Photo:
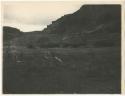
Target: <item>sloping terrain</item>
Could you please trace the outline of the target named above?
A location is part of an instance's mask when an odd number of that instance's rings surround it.
[[[24,33],[19,31],[18,33],[13,30],[13,34],[11,37],[11,32],[7,31],[7,35],[4,34],[4,43],[11,41],[9,44],[4,45],[3,62],[3,92],[7,94],[8,93],[58,93],[102,93],[106,94],[111,93],[120,93],[121,91],[121,31],[121,9],[120,5],[84,5],[77,11],[72,14],[70,14],[63,16],[57,20],[52,22],[52,24],[47,26],[47,28],[42,31]],[[6,40],[8,36],[9,40]],[[5,32],[5,30],[2,31]]]
[[[14,39],[19,37],[23,35],[23,32],[22,32],[18,29],[12,27],[6,26],[4,26],[3,29],[3,39],[4,43],[3,41],[4,45],[5,46],[6,46]]]
[[[111,5],[93,5],[87,6],[89,5],[84,5],[76,12],[75,13],[66,15],[62,17],[55,21],[53,21],[51,25],[47,25],[49,26],[41,32],[42,31],[36,32],[31,32],[25,33],[25,35],[19,38],[17,38],[14,40],[13,40],[12,44],[15,44],[15,46],[25,46],[25,47],[29,46],[40,47],[40,48],[45,47],[76,47],[99,46],[115,46],[120,45],[120,39],[121,33],[120,35],[121,26],[120,28],[121,23],[120,16],[120,8],[119,6]],[[101,43],[104,43],[104,45],[99,44]]]

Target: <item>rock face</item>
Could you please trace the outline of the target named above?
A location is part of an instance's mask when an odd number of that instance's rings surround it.
[[[83,46],[115,46],[120,44],[120,24],[121,26],[120,21],[121,17],[120,16],[120,6],[104,5],[85,5],[82,7],[76,12],[72,14],[66,15],[55,21],[44,30],[43,31],[43,32],[47,32],[56,36],[56,35],[60,36],[60,41],[63,46],[74,46],[78,47]],[[100,44],[103,43],[104,43],[104,45]]]
[[[22,33],[18,30],[14,28],[5,27],[4,30],[4,37],[6,37],[5,42],[7,38],[9,41],[10,39],[15,37],[19,37],[14,40],[13,40],[12,44],[14,44],[17,46],[26,46],[24,47],[31,46],[43,48],[50,47],[94,47],[102,47],[119,46],[120,44],[120,40],[121,32],[120,34],[121,24],[120,20],[121,18],[120,13],[121,13],[120,9],[120,5],[83,5],[79,10],[72,14],[70,14],[63,16],[57,20],[55,21],[53,21],[51,25],[47,25],[49,26],[41,32],[33,32],[25,33],[25,35],[21,37],[18,36],[22,35]],[[15,34],[10,34],[13,32]],[[6,32],[9,31],[11,32]]]

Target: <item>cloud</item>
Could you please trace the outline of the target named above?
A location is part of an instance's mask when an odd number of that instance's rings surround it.
[[[79,9],[82,4],[83,6],[83,3],[81,2],[62,2],[64,1],[56,2],[27,2],[22,1],[18,2],[3,2],[3,7],[4,19],[4,23],[9,23],[9,22],[14,24],[18,23],[23,24],[35,25],[39,26],[37,25],[43,25],[45,26],[49,24],[53,21],[54,21],[58,18],[59,18],[64,15],[67,14],[72,13]]]

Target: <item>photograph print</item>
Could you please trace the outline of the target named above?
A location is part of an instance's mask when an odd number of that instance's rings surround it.
[[[3,71],[3,78],[2,86],[3,94],[120,94],[121,92],[121,4],[86,4],[82,2],[72,1],[67,2],[61,1],[48,1],[50,2],[42,1],[37,1],[32,2],[28,1],[15,1],[11,2],[7,1],[2,1],[3,19],[2,25],[3,29]]]

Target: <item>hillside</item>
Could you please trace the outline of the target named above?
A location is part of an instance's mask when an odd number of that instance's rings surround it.
[[[116,41],[120,41],[120,24],[121,26],[120,21],[121,18],[119,14],[120,14],[120,8],[119,6],[105,5],[84,5],[79,10],[72,14],[66,15],[55,21],[44,30],[43,31],[43,32],[47,32],[54,35],[56,37],[60,36],[60,41],[63,46],[70,46],[71,44],[77,47],[82,46],[89,46],[87,45],[95,46],[101,46],[100,44],[98,45],[98,42],[101,43],[105,43],[105,46],[115,46],[120,45],[120,42],[114,42]],[[109,44],[108,45],[108,40],[111,43]],[[111,39],[112,37],[112,41]]]
[[[7,26],[4,26],[3,29],[3,41],[5,42],[2,42],[6,45],[10,44],[11,41],[17,38],[18,38],[23,35],[23,31],[22,33],[19,29]]]
[[[3,33],[4,37],[3,64],[3,93],[8,94],[100,94],[121,94],[121,9],[120,5],[84,5],[77,11],[72,14],[68,14],[63,16],[55,21],[52,22],[52,24],[48,25],[47,28],[42,31],[26,32],[28,33],[21,32],[17,29],[8,27],[4,27]]]
[[[48,25],[47,28],[42,31],[36,32],[31,32],[25,33],[25,35],[19,38],[17,38],[14,40],[13,40],[12,44],[14,44],[17,46],[25,46],[25,47],[29,46],[40,47],[40,48],[45,47],[43,48],[50,47],[77,47],[75,48],[82,47],[91,47],[89,46],[98,47],[102,47],[119,46],[120,44],[120,40],[121,32],[120,34],[121,27],[120,7],[121,6],[107,5],[84,5],[77,11],[72,14],[65,15],[60,18],[57,20],[52,22],[52,24]],[[103,46],[102,44],[103,42]]]

